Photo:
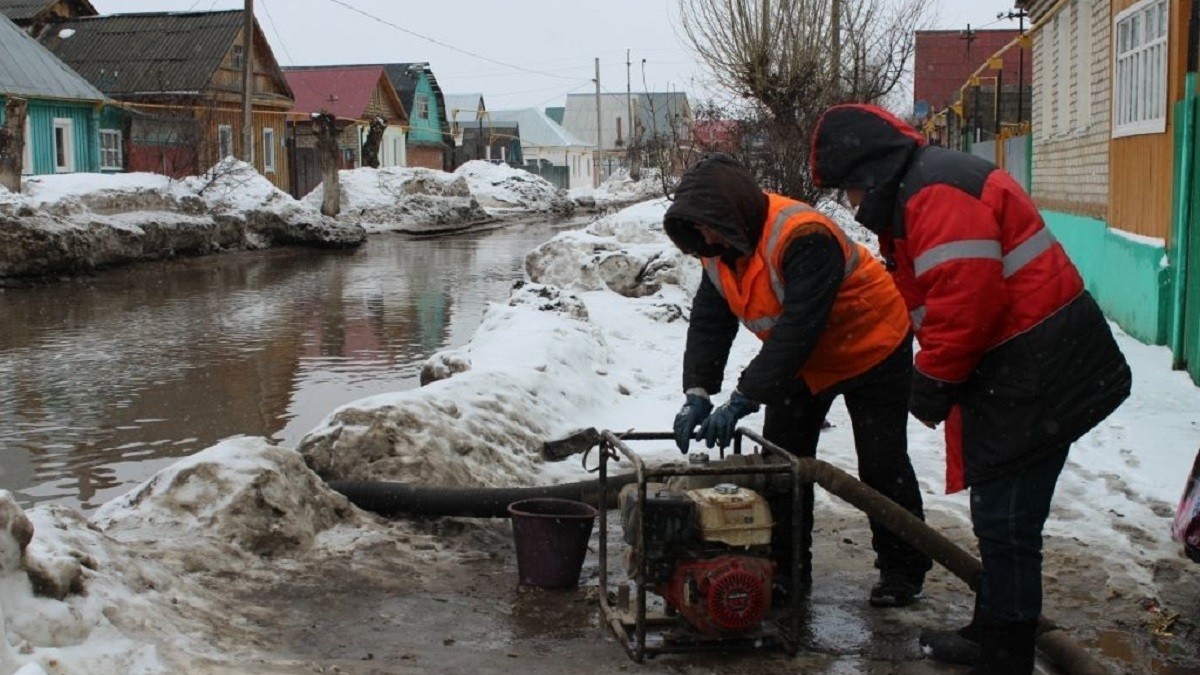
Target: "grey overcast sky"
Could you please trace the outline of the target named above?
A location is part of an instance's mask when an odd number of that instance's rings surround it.
[[[678,30],[679,0],[427,0],[255,0],[255,13],[281,65],[312,65],[428,61],[445,93],[483,93],[489,109],[563,105],[567,94],[593,92],[594,59],[600,58],[602,91],[624,93],[626,86],[626,49],[630,50],[632,90],[684,91],[699,99],[711,97],[704,71],[684,46]],[[1013,8],[1011,0],[941,0],[937,28],[964,28],[968,22],[975,27],[998,28],[1016,27],[1016,21],[996,21],[996,14]],[[244,5],[243,0],[91,0],[100,13],[237,9]]]

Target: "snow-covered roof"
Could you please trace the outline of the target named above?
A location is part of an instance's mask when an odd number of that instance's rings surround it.
[[[103,101],[105,97],[98,89],[4,16],[0,14],[0,94],[40,98],[93,101]]]
[[[593,144],[576,137],[551,119],[540,110],[535,108],[511,110],[489,111],[487,117],[494,123],[518,123],[523,147],[593,147]]]

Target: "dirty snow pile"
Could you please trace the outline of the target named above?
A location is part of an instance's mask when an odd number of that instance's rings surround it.
[[[369,233],[394,231],[414,233],[425,233],[465,228],[472,224],[489,218],[471,192],[468,182],[461,176],[425,168],[387,167],[343,170],[339,172],[340,204],[339,221],[360,225]],[[319,209],[324,197],[324,183],[303,198],[306,204]]]
[[[664,186],[660,170],[653,168],[643,168],[638,181],[631,180],[627,169],[616,169],[599,187],[594,188],[590,185],[572,188],[569,193],[570,197],[582,206],[604,210],[627,205],[663,196],[666,190],[674,191],[674,180],[669,178],[668,185]]]
[[[549,465],[538,458],[540,444],[579,427],[666,432],[681,403],[680,370],[689,301],[700,277],[699,265],[675,252],[660,227],[668,203],[659,199],[607,216],[580,232],[563,232],[527,256],[528,281],[518,284],[507,303],[494,303],[468,345],[438,353],[427,362],[419,389],[370,397],[336,409],[293,450],[253,438],[235,437],[179,462],[86,519],[63,507],[39,506],[27,512],[33,538],[10,499],[0,499],[0,601],[8,650],[0,643],[0,672],[47,673],[207,673],[224,664],[230,672],[326,672],[286,656],[271,629],[287,612],[287,591],[300,579],[339,593],[342,569],[401,560],[414,580],[431,573],[428,560],[456,560],[446,546],[463,545],[463,539],[443,532],[437,544],[411,521],[385,522],[352,507],[320,479],[375,478],[436,485],[499,486],[578,480],[586,475],[576,460]],[[1058,608],[1070,603],[1077,619],[1069,627],[1096,630],[1135,625],[1146,615],[1135,599],[1165,597],[1171,587],[1200,600],[1200,581],[1167,534],[1167,519],[1200,440],[1200,392],[1185,375],[1169,371],[1169,353],[1119,335],[1135,375],[1134,398],[1076,445],[1063,476],[1047,532],[1047,597]],[[910,450],[931,520],[970,537],[967,494],[943,495],[944,445],[940,435],[913,421],[909,427]],[[855,463],[851,425],[840,402],[829,414],[834,427],[823,435],[819,457],[853,472]],[[757,339],[742,330],[731,351],[726,381],[732,381],[758,349]],[[822,491],[817,491],[818,521],[863,517]],[[651,463],[680,457],[672,441],[636,447]],[[761,429],[762,412],[743,421],[744,426]]]
[[[0,198],[0,276],[57,273],[137,260],[284,244],[299,244],[336,247],[356,246],[365,238],[360,227],[341,225],[283,192],[247,164],[228,158],[202,175],[177,180],[151,173],[103,174],[67,174],[24,178],[21,195],[6,191]]]
[[[514,168],[506,164],[496,164],[481,160],[472,160],[457,168],[454,173],[466,179],[472,194],[487,211],[495,215],[516,211],[549,212],[565,216],[574,212],[575,203],[566,196],[566,192],[558,188],[542,177],[521,169]]]

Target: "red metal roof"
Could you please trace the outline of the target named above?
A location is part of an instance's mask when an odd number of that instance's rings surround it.
[[[343,67],[293,68],[285,69],[284,74],[295,96],[295,104],[291,113],[312,114],[323,110],[343,119],[364,119],[373,94],[384,76],[383,66],[347,66]]]
[[[969,76],[992,55],[1019,35],[1018,30],[976,30],[968,52],[964,31],[944,30],[940,31],[917,31],[916,38],[914,85],[914,104],[924,101],[934,113],[952,102],[958,89],[964,86]],[[1005,53],[1002,81],[1005,87],[1018,83],[1018,57],[1023,52],[1014,46]],[[1023,83],[1028,86],[1032,81],[1032,55],[1029,50],[1024,50]],[[989,70],[982,75],[992,77],[994,72]]]

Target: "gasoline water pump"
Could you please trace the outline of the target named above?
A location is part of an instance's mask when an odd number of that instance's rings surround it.
[[[734,435],[733,454],[709,460],[707,453],[692,454],[687,462],[649,466],[626,443],[636,441],[674,439],[671,433],[643,432],[601,432],[599,473],[600,497],[607,500],[609,462],[626,459],[633,467],[638,480],[620,487],[618,500],[619,534],[609,531],[607,510],[600,510],[601,537],[599,550],[600,602],[605,620],[635,662],[656,654],[782,648],[792,654],[797,650],[802,593],[797,581],[803,576],[797,569],[802,515],[795,510],[801,499],[798,459],[774,445],[762,443],[743,455],[741,428]],[[620,553],[625,565],[610,569],[610,545]],[[777,520],[792,526],[782,533]]]
[[[679,614],[701,635],[715,637],[740,634],[760,626],[771,607],[772,583],[776,567],[770,556],[772,519],[767,501],[758,493],[732,483],[721,483],[709,488],[680,490],[664,484],[650,484],[641,514],[645,526],[642,553],[646,559],[646,582],[663,600],[668,614]],[[633,547],[637,538],[637,486],[632,484],[622,490],[619,502],[625,543]],[[627,566],[630,571],[637,570],[637,549],[629,548]]]

